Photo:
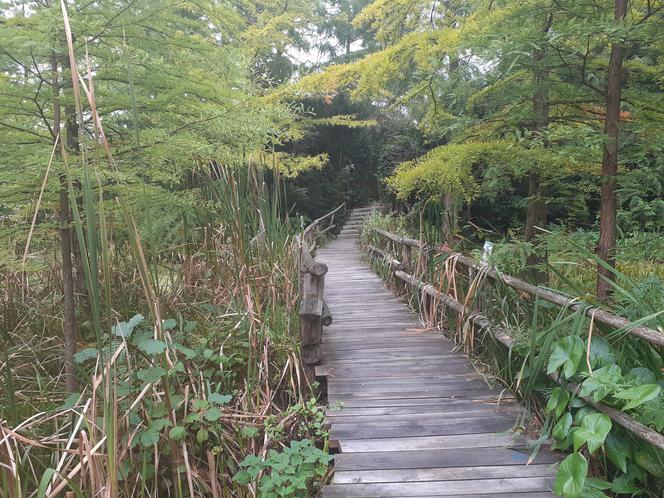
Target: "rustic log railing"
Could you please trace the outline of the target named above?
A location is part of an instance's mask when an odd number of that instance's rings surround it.
[[[332,324],[332,317],[324,299],[325,275],[329,269],[325,263],[316,261],[313,253],[318,242],[318,237],[332,230],[335,226],[334,221],[335,215],[345,208],[345,202],[335,209],[310,223],[296,238],[299,275],[299,288],[300,292],[299,311],[300,324],[301,356],[304,372],[310,382],[314,380],[314,369],[321,359],[322,327]]]
[[[614,329],[618,329],[646,341],[656,347],[664,346],[664,333],[644,326],[634,326],[626,319],[603,309],[587,305],[578,299],[574,299],[554,291],[533,285],[484,265],[477,264],[471,258],[442,248],[442,252],[446,253],[467,268],[528,295],[534,296],[572,311],[580,311],[589,317]],[[511,350],[514,345],[514,340],[503,328],[493,323],[488,317],[460,302],[448,293],[440,291],[436,287],[405,271],[411,264],[409,260],[401,262],[387,251],[369,244],[365,249],[371,257],[380,259],[387,267],[394,278],[415,289],[433,301],[438,309],[450,308],[463,320],[478,326],[480,332],[487,332],[500,343]],[[639,422],[628,414],[603,403],[596,403],[592,398],[580,397],[590,406],[610,417],[613,421],[641,439],[659,448],[664,450],[664,436],[653,429]],[[426,245],[417,240],[400,236],[375,227],[366,227],[391,242],[395,249],[397,244],[403,247],[415,248],[424,254],[428,249]],[[579,385],[568,383],[567,389],[578,396]],[[560,384],[560,379],[554,373],[548,377]],[[407,254],[410,260],[410,250],[401,254]]]

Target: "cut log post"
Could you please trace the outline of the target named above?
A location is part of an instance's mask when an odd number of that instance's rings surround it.
[[[310,382],[314,380],[314,366],[320,362],[322,355],[321,348],[323,317],[326,306],[323,299],[324,291],[324,276],[327,271],[327,265],[315,262],[308,267],[317,271],[316,273],[310,272],[304,273],[302,280],[300,308],[299,307],[300,323],[301,353],[305,374]]]
[[[402,262],[404,266],[408,271],[412,268],[411,253],[411,246],[407,245],[402,245],[401,248],[401,254]]]
[[[331,325],[333,321],[333,318],[331,313],[325,301],[323,301],[322,320],[322,325],[327,327]]]

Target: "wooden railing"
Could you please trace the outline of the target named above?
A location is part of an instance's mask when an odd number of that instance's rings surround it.
[[[299,277],[299,284],[300,298],[299,305],[301,356],[304,371],[309,381],[314,381],[314,369],[321,359],[321,353],[322,327],[332,324],[332,318],[324,298],[325,275],[329,269],[325,263],[317,261],[313,254],[320,236],[331,231],[336,226],[334,222],[335,214],[338,218],[345,208],[345,203],[311,223],[296,237]]]
[[[480,310],[470,308],[467,301],[463,298],[464,304],[453,295],[442,291],[414,275],[427,275],[426,268],[430,247],[420,241],[396,235],[381,229],[368,226],[364,229],[372,230],[381,238],[387,241],[388,250],[371,245],[366,246],[367,253],[372,257],[381,259],[394,279],[419,291],[423,297],[433,303],[437,311],[447,308],[453,310],[464,323],[470,322],[478,327],[480,333],[487,332],[497,341],[511,350],[515,343],[513,339],[505,329],[497,325]],[[478,264],[468,257],[451,251],[444,247],[438,249],[443,253],[447,253],[448,259],[464,266],[468,271],[506,285],[521,293],[541,299],[571,311],[580,311],[596,322],[632,335],[647,342],[656,348],[664,347],[664,332],[643,326],[634,326],[626,319],[603,309],[590,306],[583,302],[552,290],[536,286],[487,266]],[[581,397],[585,403],[610,417],[613,421],[643,440],[659,448],[664,450],[664,435],[639,422],[626,413],[602,403],[597,403],[591,398]],[[567,389],[578,397],[579,386],[573,383],[567,383]],[[403,255],[409,258],[401,261],[395,256],[400,246]],[[416,265],[410,252],[414,248],[419,252]],[[562,383],[556,374],[552,374],[548,376],[556,383]],[[413,274],[403,270],[412,270]]]

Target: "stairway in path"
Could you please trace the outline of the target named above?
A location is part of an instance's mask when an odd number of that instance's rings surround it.
[[[362,224],[374,209],[371,205],[370,207],[357,208],[352,211],[350,217],[343,226],[338,236],[338,239],[355,239],[359,238],[360,229]]]
[[[323,490],[323,497],[408,497],[412,496],[550,498],[558,456],[543,448],[530,465],[526,465],[529,456],[522,441],[515,441],[510,432],[521,409],[511,396],[501,400],[501,391],[488,386],[471,366],[466,355],[454,350],[454,344],[435,331],[423,328],[418,319],[401,300],[390,293],[362,259],[356,243],[362,221],[371,210],[367,208],[354,211],[339,237],[318,252],[316,259],[328,265],[324,295],[335,321],[323,334],[323,361],[316,371],[327,376],[328,403],[327,418],[330,425],[330,437],[338,443],[341,452],[334,459],[335,470],[332,483]]]

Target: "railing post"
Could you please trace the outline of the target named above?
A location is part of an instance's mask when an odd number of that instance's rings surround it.
[[[302,230],[301,234],[296,238],[299,276],[299,293],[300,297],[299,310],[299,322],[301,345],[301,357],[304,371],[308,381],[313,382],[315,378],[315,366],[320,363],[322,356],[321,342],[322,338],[322,325],[329,326],[332,322],[332,316],[324,300],[324,287],[325,275],[328,269],[326,264],[315,261],[312,254],[317,235],[314,230],[326,219],[330,218],[329,225],[322,233],[330,230],[333,225],[335,213],[345,207],[344,203],[329,213],[315,220]]]
[[[323,317],[325,306],[323,298],[324,292],[324,273],[320,274],[308,273],[304,276],[302,288],[302,294],[299,311],[300,319],[300,323],[301,353],[305,374],[310,382],[314,380],[314,367],[320,362],[322,355],[321,348]],[[326,273],[328,267],[323,265]]]
[[[407,271],[411,271],[412,267],[412,258],[411,260],[412,255],[411,246],[401,243],[401,262],[407,270]]]

